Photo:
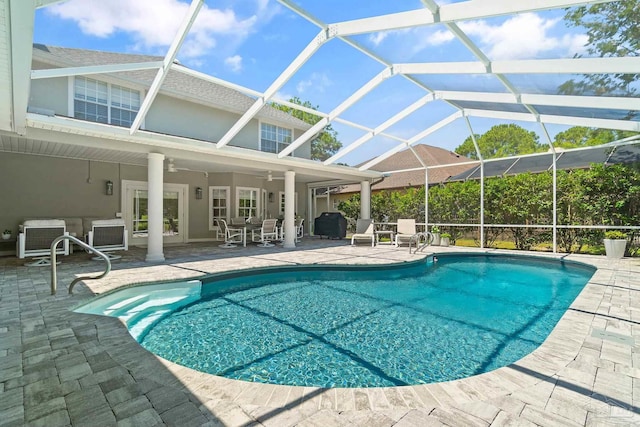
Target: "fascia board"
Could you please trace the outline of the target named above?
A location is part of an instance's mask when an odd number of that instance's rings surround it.
[[[50,78],[65,77],[82,75],[107,74],[121,72],[147,70],[150,69],[157,69],[161,67],[163,63],[162,61],[151,61],[151,62],[111,64],[92,66],[69,67],[48,69],[31,70],[31,80]]]

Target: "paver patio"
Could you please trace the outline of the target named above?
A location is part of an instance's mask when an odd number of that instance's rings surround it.
[[[417,426],[440,425],[463,426],[542,425],[559,426],[640,424],[640,259],[608,260],[604,257],[571,255],[564,258],[596,265],[598,270],[542,346],[513,365],[462,380],[418,386],[360,389],[328,389],[267,385],[232,380],[205,374],[165,361],[141,348],[118,319],[74,313],[70,310],[92,296],[127,284],[150,281],[191,278],[230,269],[297,263],[381,263],[411,261],[422,255],[410,255],[406,248],[350,246],[344,241],[305,239],[295,250],[251,248],[220,249],[213,242],[165,247],[166,262],[157,265],[144,262],[145,249],[133,247],[120,261],[114,262],[112,273],[104,279],[78,284],[70,297],[65,288],[75,277],[101,271],[102,265],[81,252],[64,258],[60,266],[58,295],[50,296],[50,269],[23,266],[24,262],[13,257],[0,257],[0,426],[112,425],[127,426],[168,425],[283,426],[290,425],[313,426]],[[468,248],[432,248],[438,252],[464,250]]]

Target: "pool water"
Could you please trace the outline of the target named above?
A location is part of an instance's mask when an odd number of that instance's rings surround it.
[[[144,347],[163,358],[200,371],[236,379],[266,383],[324,387],[371,387],[421,384],[457,379],[493,370],[516,361],[536,349],[545,339],[596,269],[577,264],[509,256],[442,256],[435,262],[431,260],[400,267],[340,268],[306,268],[238,274],[228,279],[203,284],[201,299],[168,315],[138,337]]]

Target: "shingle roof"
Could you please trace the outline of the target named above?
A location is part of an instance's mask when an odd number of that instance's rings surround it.
[[[238,91],[176,71],[170,69],[160,91],[169,95],[176,94],[189,97],[195,101],[217,108],[236,113],[242,114],[254,103],[254,99]],[[157,56],[109,52],[81,49],[58,47],[39,44],[34,44],[34,59],[44,61],[60,67],[69,66],[84,66],[162,61],[163,57]],[[266,105],[257,115],[258,118],[269,120],[278,124],[285,125],[305,130],[312,126],[284,112]],[[145,86],[149,87],[156,74],[156,70],[142,70],[127,72],[113,73],[112,76]]]
[[[462,156],[448,150],[424,144],[418,144],[412,147],[417,154],[427,166],[443,165],[471,161],[466,157]],[[372,190],[386,190],[420,186],[425,184],[425,170],[414,170],[416,171],[397,172],[372,186]],[[423,167],[411,150],[407,149],[397,153],[375,165],[372,169],[378,171],[385,172]],[[429,184],[444,182],[450,177],[459,174],[468,169],[470,165],[456,165],[429,170]],[[350,193],[360,191],[360,184],[342,186],[340,193]]]

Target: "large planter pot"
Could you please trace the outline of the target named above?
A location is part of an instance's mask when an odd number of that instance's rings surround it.
[[[440,246],[447,247],[450,245],[450,238],[448,237],[441,237]]]
[[[432,233],[433,237],[434,237],[432,243],[430,243],[434,246],[439,246],[441,243],[441,237],[439,233]]]
[[[614,259],[619,259],[623,257],[625,252],[627,241],[626,239],[604,239],[604,243],[606,255],[607,258]]]

